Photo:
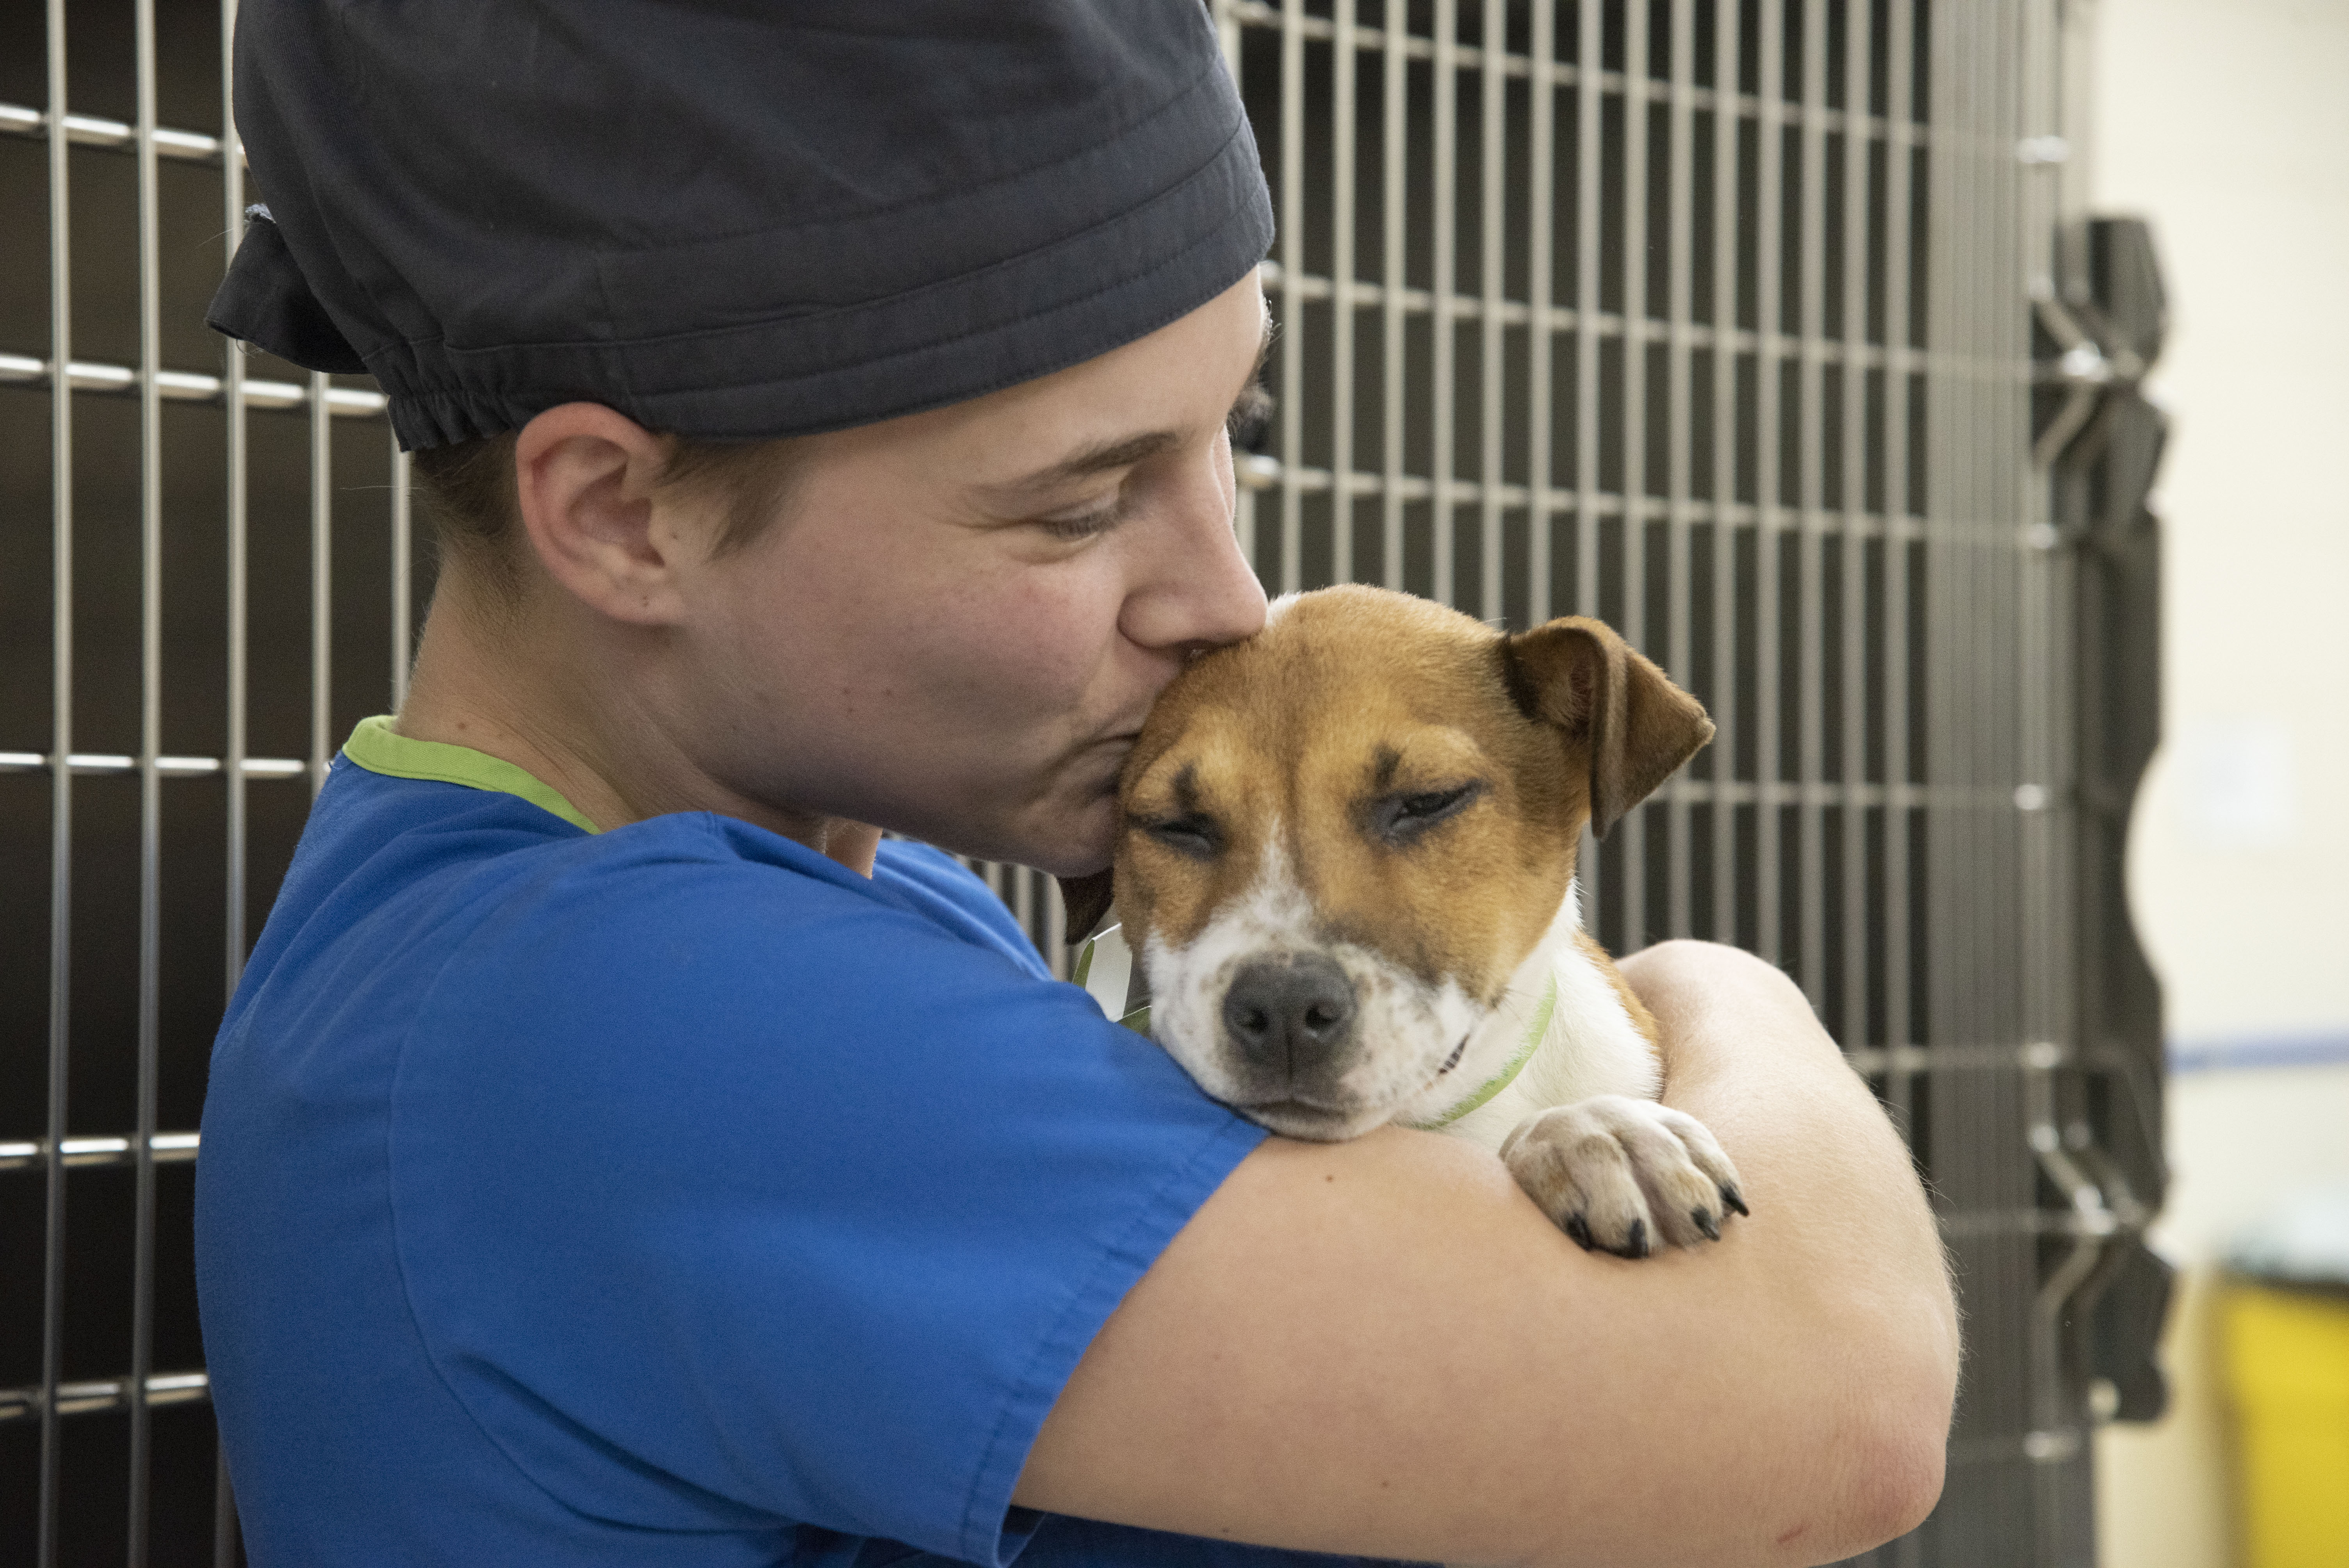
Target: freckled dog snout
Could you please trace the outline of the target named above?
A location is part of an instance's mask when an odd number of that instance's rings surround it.
[[[1226,994],[1222,1012],[1226,1031],[1237,1050],[1253,1066],[1295,1076],[1325,1067],[1350,1036],[1356,1011],[1354,986],[1336,961],[1317,954],[1300,954],[1255,961],[1239,971]]]

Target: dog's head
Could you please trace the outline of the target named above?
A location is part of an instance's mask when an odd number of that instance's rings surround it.
[[[1209,1093],[1277,1132],[1319,1140],[1351,1137],[1381,1124],[1456,1065],[1460,1050],[1560,913],[1585,821],[1601,835],[1712,736],[1702,707],[1599,622],[1570,617],[1512,636],[1429,602],[1364,587],[1338,587],[1281,603],[1258,637],[1198,658],[1160,698],[1124,767],[1113,891],[1126,934],[1149,980],[1154,1035]],[[1072,932],[1087,932],[1105,911],[1113,885],[1106,874],[1067,883]]]

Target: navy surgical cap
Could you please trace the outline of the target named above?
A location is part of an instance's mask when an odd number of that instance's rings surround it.
[[[261,198],[208,318],[212,326],[315,370],[375,375],[403,448],[424,449],[502,432],[564,401],[599,401],[652,429],[717,440],[776,437],[864,424],[969,398],[1092,357],[1177,319],[1245,277],[1270,244],[1271,211],[1248,125],[1199,0],[243,0],[235,35],[235,118]]]

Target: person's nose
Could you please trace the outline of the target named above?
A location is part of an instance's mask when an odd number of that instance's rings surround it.
[[[1166,500],[1169,513],[1146,558],[1137,563],[1140,579],[1128,596],[1122,620],[1125,634],[1134,643],[1151,648],[1195,652],[1245,639],[1262,628],[1267,601],[1264,590],[1237,536],[1234,479],[1230,456],[1220,439],[1213,451],[1189,469]]]

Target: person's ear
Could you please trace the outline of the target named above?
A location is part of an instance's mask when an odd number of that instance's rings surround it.
[[[670,438],[650,432],[607,407],[584,402],[561,405],[539,413],[516,435],[514,461],[518,511],[532,549],[550,577],[583,603],[613,620],[647,626],[668,624],[681,612],[676,572],[688,543],[667,526],[654,505],[654,493],[670,456]]]

